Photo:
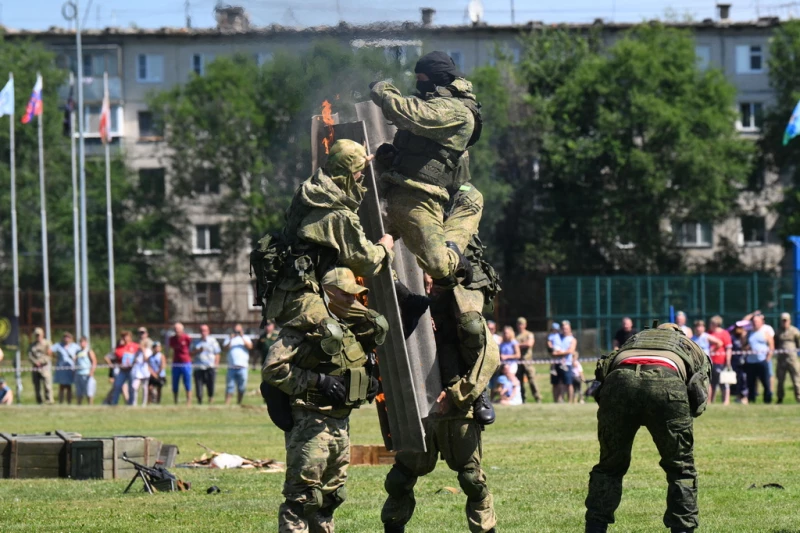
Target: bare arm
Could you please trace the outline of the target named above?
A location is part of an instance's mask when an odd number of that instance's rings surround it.
[[[97,364],[97,359],[95,354],[93,350],[89,350],[88,355],[92,363],[92,365],[90,371],[90,377],[94,375],[96,370]]]
[[[248,350],[251,350],[253,347],[253,343],[251,339],[247,336],[246,335],[242,335],[242,336],[244,343]]]
[[[771,361],[774,352],[775,346],[774,337],[770,335],[770,336],[767,337],[767,341],[769,349],[767,356],[767,362]]]

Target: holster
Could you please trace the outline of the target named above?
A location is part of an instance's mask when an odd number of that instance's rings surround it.
[[[267,406],[269,416],[272,421],[277,427],[285,432],[293,430],[294,422],[291,410],[291,397],[276,387],[271,386],[265,382],[262,382],[260,389]]]
[[[696,418],[700,416],[706,409],[708,400],[709,380],[708,375],[704,372],[696,372],[690,379],[687,385],[687,392],[692,416]]]

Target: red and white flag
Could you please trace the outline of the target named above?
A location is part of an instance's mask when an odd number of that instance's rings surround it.
[[[108,90],[107,77],[104,81],[104,95],[101,112],[99,123],[99,131],[101,139],[103,143],[110,143],[112,139],[110,124],[111,119],[109,95]]]

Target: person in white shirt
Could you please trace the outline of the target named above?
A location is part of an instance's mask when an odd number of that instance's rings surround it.
[[[203,388],[207,391],[209,404],[213,403],[215,388],[216,370],[220,363],[221,351],[220,345],[216,339],[210,335],[210,329],[208,325],[204,324],[200,326],[201,338],[195,342],[194,346],[191,352],[193,357],[193,374],[196,391],[196,397],[199,404],[203,404]]]
[[[677,311],[675,318],[675,323],[679,326],[682,331],[689,339],[693,338],[694,334],[691,328],[686,325],[687,319],[685,312],[681,311]]]
[[[225,347],[227,351],[227,360],[228,368],[226,376],[226,397],[225,401],[226,405],[230,403],[234,390],[237,389],[237,403],[241,405],[246,388],[250,357],[250,351],[253,347],[252,339],[244,335],[242,324],[235,324],[234,331],[226,342]]]

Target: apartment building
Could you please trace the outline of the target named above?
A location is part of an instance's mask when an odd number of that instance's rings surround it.
[[[102,96],[102,73],[108,71],[112,112],[113,149],[121,150],[143,183],[162,194],[169,193],[169,178],[163,165],[166,149],[147,106],[147,95],[185,82],[193,75],[203,75],[207,65],[217,57],[239,53],[250,54],[260,63],[267,61],[279,50],[301,51],[320,39],[335,39],[350,47],[382,47],[388,56],[410,61],[424,51],[446,50],[464,72],[492,62],[498,48],[517,60],[521,51],[520,36],[542,24],[535,22],[511,26],[491,26],[480,23],[466,26],[435,26],[432,10],[424,10],[422,23],[349,25],[299,29],[276,26],[251,28],[242,9],[220,10],[216,29],[168,28],[157,29],[113,28],[83,33],[83,64],[88,154],[99,153],[98,121]],[[757,139],[764,111],[772,100],[767,71],[770,35],[781,22],[773,17],[751,22],[733,22],[723,10],[717,20],[675,24],[694,33],[699,68],[719,68],[737,89],[739,119],[735,126],[747,138]],[[779,176],[761,173],[741,193],[727,220],[713,226],[698,215],[697,221],[674,228],[691,264],[700,265],[731,245],[746,265],[763,270],[779,269],[785,253],[775,234],[777,216],[772,207],[781,197],[784,184]],[[186,293],[167,287],[178,317],[188,321],[257,320],[260,312],[251,306],[252,288],[246,267],[233,274],[221,274],[213,259],[218,250],[223,213],[211,212],[201,198],[219,194],[219,184],[212,180],[199,184],[201,199],[189,209],[194,257],[204,274],[190,283],[194,290]],[[31,37],[56,50],[60,66],[78,71],[73,32],[54,28],[39,32],[6,29],[7,38]],[[608,24],[599,19],[592,25],[569,25],[577,32],[598,26],[608,43],[615,41],[631,24]],[[242,256],[242,266],[247,264],[246,253]]]

